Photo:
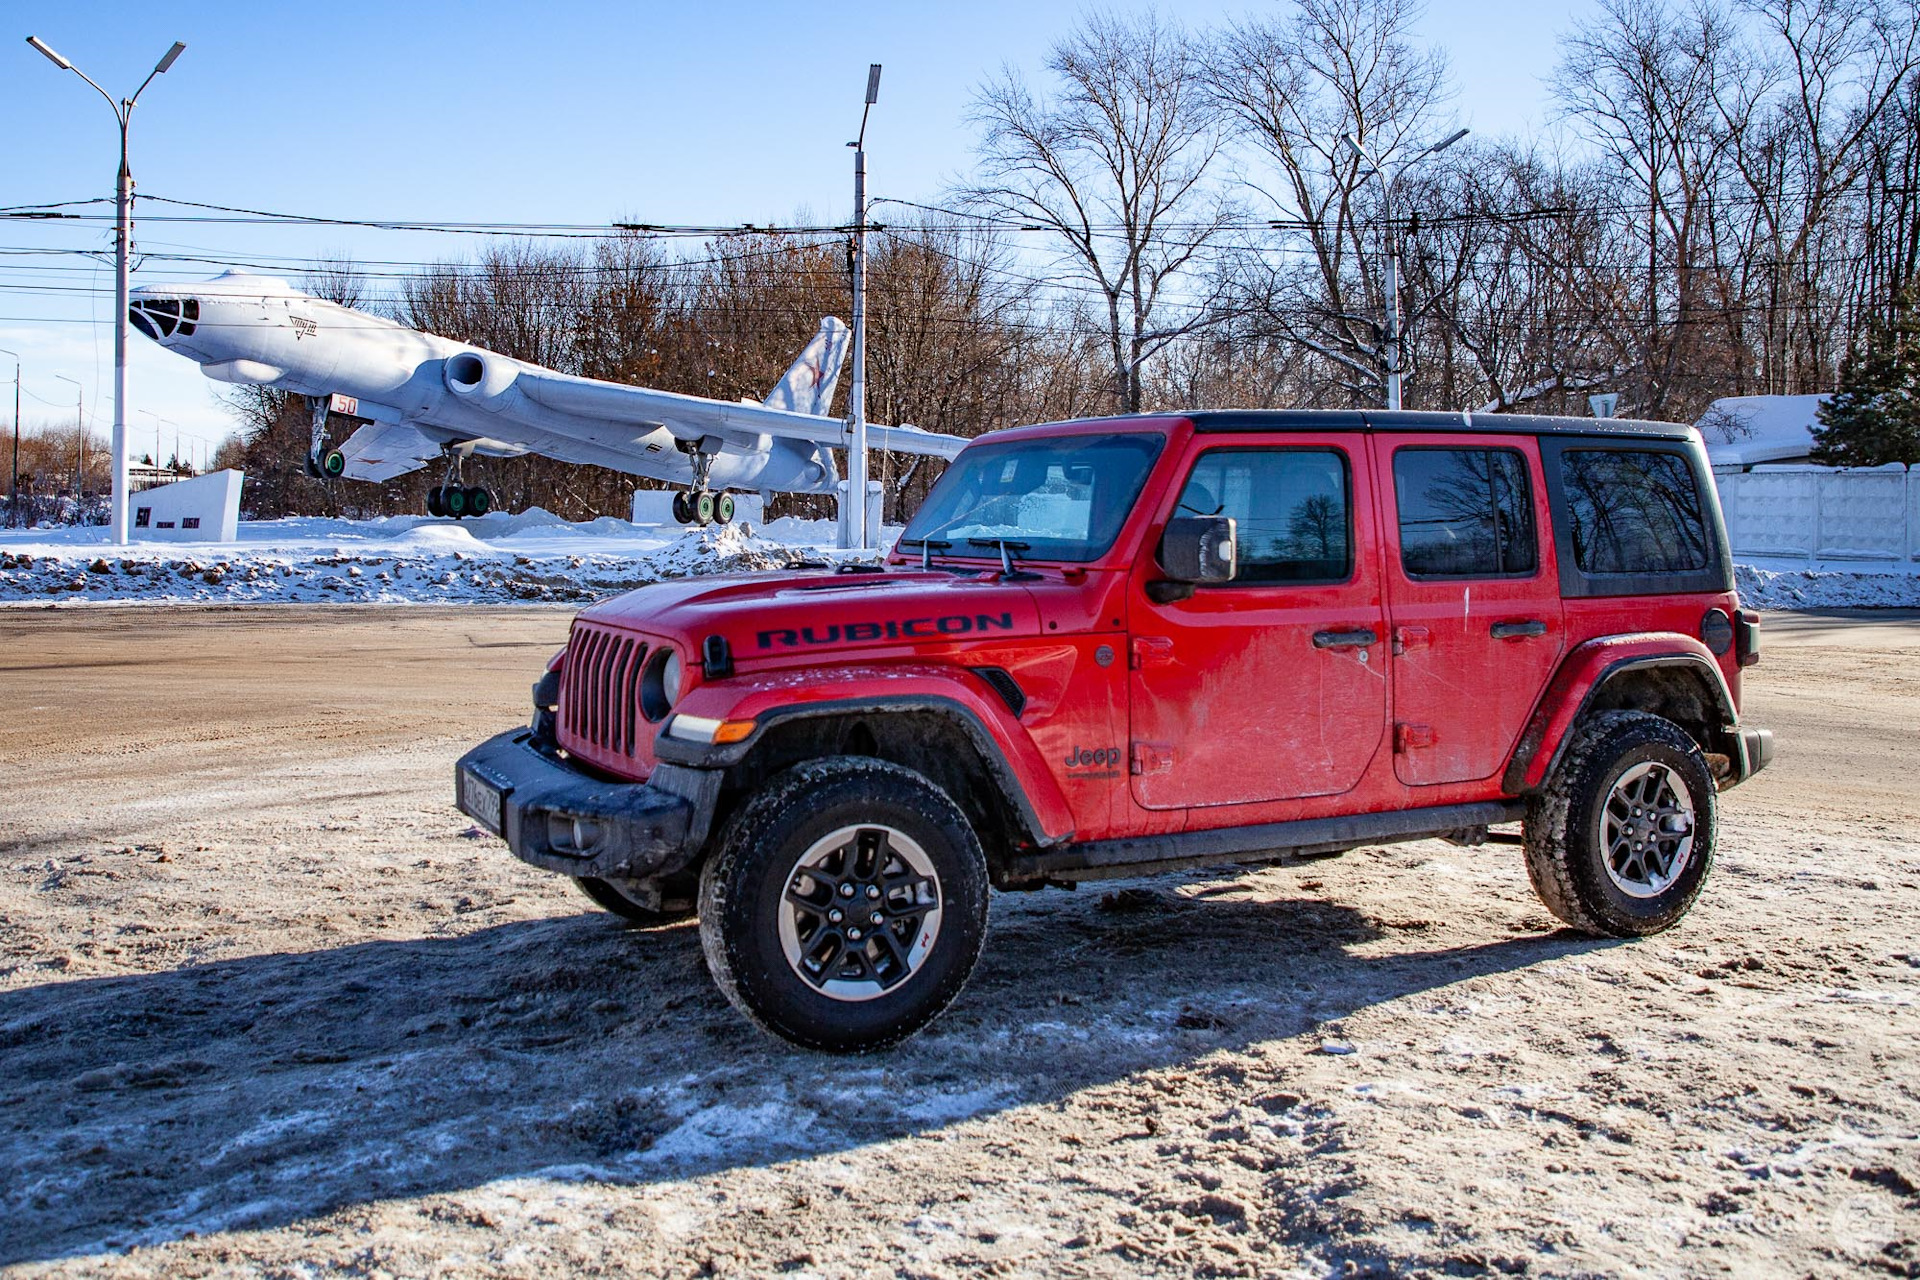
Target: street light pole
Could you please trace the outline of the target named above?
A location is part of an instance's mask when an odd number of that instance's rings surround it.
[[[128,540],[128,466],[126,436],[126,374],[131,236],[132,183],[128,159],[128,132],[131,113],[139,98],[154,77],[167,71],[186,46],[176,40],[131,97],[116,101],[111,94],[37,37],[29,36],[27,42],[62,70],[71,70],[99,92],[114,111],[120,134],[120,158],[116,184],[116,288],[113,452],[112,517],[112,537],[115,544],[124,546]]]
[[[854,173],[854,245],[852,323],[852,373],[849,403],[851,438],[848,451],[848,500],[853,503],[852,518],[847,522],[848,540],[856,549],[869,550],[873,541],[869,523],[865,360],[866,212],[866,162],[863,139],[871,107],[876,103],[882,68],[880,64],[870,64],[863,114],[858,139],[848,145],[855,150]]]
[[[1469,134],[1470,130],[1463,128],[1417,154],[1398,168],[1390,179],[1384,176],[1380,165],[1351,134],[1343,135],[1343,141],[1355,156],[1372,167],[1362,177],[1377,177],[1383,184],[1383,222],[1387,248],[1385,271],[1386,314],[1383,334],[1386,351],[1386,408],[1395,411],[1402,409],[1402,387],[1399,282],[1401,244],[1392,219],[1392,194],[1399,180],[1418,163],[1443,151]]]
[[[16,362],[13,426],[12,473],[7,522],[7,527],[12,527],[17,523],[19,488],[19,449],[21,394],[21,370],[20,355],[9,350],[0,349],[0,354],[12,356]]]
[[[76,386],[77,443],[77,468],[74,489],[77,504],[84,498],[84,479],[86,422],[84,412],[84,388],[78,380],[68,376],[56,374],[55,379],[68,381]]]

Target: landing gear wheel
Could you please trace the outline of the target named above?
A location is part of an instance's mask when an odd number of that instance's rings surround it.
[[[720,493],[715,499],[714,521],[723,525],[731,522],[735,513],[735,501],[731,493]]]
[[[1648,713],[1616,711],[1593,716],[1579,728],[1562,764],[1543,792],[1529,801],[1525,825],[1526,861],[1537,894],[1553,914],[1576,929],[1602,936],[1628,937],[1649,935],[1670,928],[1690,910],[1712,865],[1717,819],[1717,790],[1698,744],[1674,722]]]
[[[661,925],[687,919],[695,913],[691,900],[668,899],[664,909],[649,908],[629,897],[618,881],[591,877],[573,877],[574,882],[586,896],[603,909],[632,923],[643,927]]]
[[[443,492],[443,505],[448,515],[458,519],[468,514],[467,506],[468,490],[459,486],[448,486]]]
[[[702,939],[710,970],[727,999],[762,1028],[804,1047],[840,1052],[869,1052],[894,1043],[933,1020],[961,990],[979,955],[987,927],[988,885],[984,854],[967,818],[950,797],[917,771],[870,758],[843,756],[803,763],[770,780],[735,814],[702,873],[699,913]]]
[[[426,504],[429,515],[436,518],[446,517],[448,513],[443,500],[443,490],[439,487],[433,487],[427,491]]]
[[[708,491],[702,491],[693,497],[692,506],[695,523],[701,526],[707,526],[713,522],[715,515],[715,495]]]
[[[693,514],[689,496],[685,491],[676,491],[672,498],[672,513],[675,520],[681,524],[690,524],[693,519]]]
[[[485,487],[475,486],[465,490],[465,496],[467,513],[474,516],[485,515],[491,508],[492,498],[490,492]]]
[[[346,463],[343,453],[338,450],[332,450],[325,454],[321,462],[321,472],[328,479],[338,478],[343,475]]]

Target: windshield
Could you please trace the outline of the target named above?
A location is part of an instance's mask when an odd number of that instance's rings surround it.
[[[920,540],[951,544],[955,555],[994,555],[994,550],[969,545],[969,540],[1008,541],[1022,558],[1079,562],[1093,560],[1108,550],[1133,506],[1165,438],[1157,433],[1078,435],[971,446],[946,471],[908,525],[899,544],[904,554],[918,550]]]

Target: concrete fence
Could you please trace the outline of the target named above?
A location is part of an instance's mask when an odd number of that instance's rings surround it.
[[[1913,571],[1920,558],[1920,468],[1911,471],[1897,463],[1880,468],[1843,470],[1809,466],[1778,466],[1715,476],[1735,558],[1754,558],[1860,562],[1862,570],[1874,567],[1892,571]]]

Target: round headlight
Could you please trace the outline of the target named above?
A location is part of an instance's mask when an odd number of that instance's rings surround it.
[[[669,646],[661,646],[649,656],[640,681],[640,703],[642,712],[648,720],[657,723],[668,715],[682,690],[683,670],[680,656]]]

